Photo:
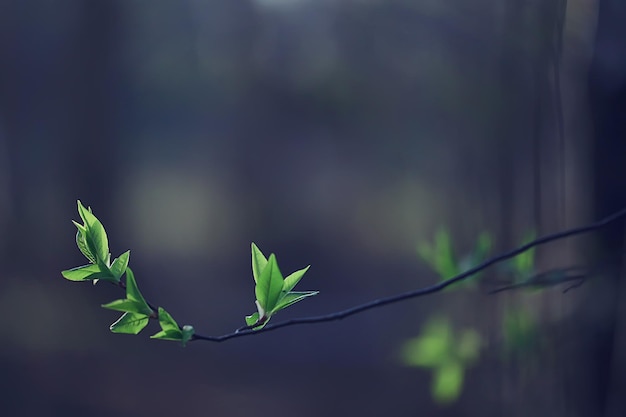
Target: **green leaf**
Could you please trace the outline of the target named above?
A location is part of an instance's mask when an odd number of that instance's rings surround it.
[[[110,330],[114,333],[129,334],[137,334],[144,328],[145,328],[149,321],[149,317],[143,314],[135,313],[130,313],[126,312],[115,322],[110,326]]]
[[[131,300],[142,305],[145,313],[149,315],[153,312],[140,292],[137,286],[134,274],[130,268],[126,268],[126,293],[127,299]]]
[[[447,279],[457,275],[457,269],[449,233],[444,229],[440,229],[435,236],[435,246],[434,261],[436,268],[436,270],[442,279]]]
[[[158,339],[176,341],[181,341],[184,347],[188,341],[192,339],[194,332],[193,326],[186,325],[181,329],[171,315],[160,306],[158,309],[159,322],[162,329],[163,330],[151,336],[151,338]]]
[[[151,336],[150,337],[150,338],[157,339],[175,341],[182,341],[183,339],[183,335],[182,331],[178,330],[166,330],[168,331],[163,330]]]
[[[61,272],[64,278],[73,281],[82,281],[98,279],[110,280],[114,280],[114,278],[108,270],[103,271],[99,265],[91,264],[77,267],[67,270]]]
[[[126,271],[129,262],[130,250],[125,252],[115,259],[111,265],[110,269],[113,276],[119,281],[122,276]]]
[[[108,266],[110,255],[109,253],[108,240],[105,230],[102,224],[92,213],[90,209],[86,209],[78,199],[78,208],[79,214],[84,223],[84,226],[86,230],[85,237],[86,243],[90,253],[94,254],[97,260]]]
[[[258,322],[259,318],[260,317],[258,312],[256,312],[251,315],[245,317],[246,324],[249,326],[251,326]]]
[[[286,294],[282,297],[274,308],[270,313],[270,315],[278,311],[294,304],[304,299],[318,294],[320,291],[304,291],[300,292],[290,292]]]
[[[309,269],[310,265],[305,268],[294,272],[287,277],[286,277],[284,281],[282,290],[284,293],[288,293],[292,291],[292,290],[302,278]]]
[[[284,280],[278,267],[275,255],[271,254],[267,264],[258,278],[255,288],[255,292],[257,300],[264,311],[268,312],[273,310],[277,303],[281,294]]]
[[[252,265],[253,275],[255,283],[258,282],[258,279],[265,268],[267,264],[267,260],[255,243],[251,243],[252,255]]]
[[[158,317],[160,325],[163,331],[176,331],[181,332],[179,325],[177,323],[167,311],[161,307],[158,307]]]
[[[535,256],[535,246],[522,253],[518,255],[514,258],[512,260],[518,279],[522,279],[526,278],[533,273],[534,268]],[[526,244],[534,240],[536,235],[534,231],[527,232],[521,244]]]
[[[433,383],[432,386],[432,395],[437,402],[443,404],[448,404],[455,401],[459,397],[463,383],[464,375],[464,370],[461,364],[454,362],[448,362],[435,370]]]
[[[251,315],[245,317],[246,325],[249,326],[253,326],[258,323],[259,324],[252,329],[257,330],[259,330],[266,326],[269,321],[269,317],[265,317],[267,318],[261,323],[259,323],[259,320],[260,316],[258,312],[256,312]]]
[[[103,308],[119,311],[125,312],[136,313],[146,315],[152,314],[152,310],[144,304],[140,302],[134,300],[126,299],[119,299],[102,305]]]
[[[450,360],[452,348],[453,338],[452,330],[448,322],[442,319],[432,319],[426,326],[421,336],[408,340],[405,345],[402,354],[405,363],[410,366],[427,367],[436,367]]]
[[[85,228],[77,222],[73,221],[78,229],[76,235],[76,242],[77,246],[83,255],[88,259],[90,263],[95,264],[97,263],[95,256],[90,250],[87,244],[85,236],[86,232]]]

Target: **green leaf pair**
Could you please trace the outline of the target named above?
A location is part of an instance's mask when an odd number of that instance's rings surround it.
[[[134,334],[138,334],[148,323],[150,318],[154,313],[138,289],[134,275],[131,269],[127,267],[126,272],[126,298],[116,300],[107,304],[102,305],[103,308],[124,312],[124,314],[114,323],[110,326],[110,330],[115,333]]]
[[[159,323],[161,327],[161,331],[151,336],[151,338],[165,340],[180,341],[184,347],[193,337],[194,333],[194,329],[191,325],[186,325],[181,328],[168,312],[160,306],[158,309],[158,315]]]
[[[253,275],[255,282],[255,289],[257,312],[245,318],[247,325],[255,329],[259,329],[266,325],[273,314],[304,299],[315,295],[319,293],[318,291],[292,291],[297,284],[308,270],[310,266],[294,272],[285,278],[281,274],[274,254],[270,255],[269,259],[265,257],[258,247],[252,242],[252,265]]]
[[[62,275],[67,279],[73,281],[83,281],[92,280],[96,283],[99,279],[116,283],[120,282],[121,278],[125,273],[128,266],[130,251],[126,251],[111,263],[107,234],[102,224],[93,214],[90,208],[85,208],[80,201],[77,202],[79,214],[83,223],[73,222],[77,228],[76,243],[79,249],[89,262],[89,264],[62,271]]]

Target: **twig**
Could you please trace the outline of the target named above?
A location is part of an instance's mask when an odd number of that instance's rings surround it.
[[[466,279],[479,272],[493,265],[514,257],[534,247],[554,241],[577,235],[588,233],[597,230],[626,216],[626,208],[625,208],[603,219],[588,225],[563,231],[538,238],[517,248],[491,258],[463,273],[434,285],[429,286],[392,296],[378,299],[343,310],[325,315],[297,318],[274,324],[268,325],[258,330],[241,328],[234,332],[218,336],[205,336],[198,334],[194,335],[192,340],[199,340],[221,342],[234,338],[263,333],[294,325],[321,323],[339,320],[369,310],[398,302],[439,292],[451,285]]]

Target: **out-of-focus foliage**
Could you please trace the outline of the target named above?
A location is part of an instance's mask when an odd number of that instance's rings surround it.
[[[433,373],[431,388],[433,399],[437,402],[443,404],[454,402],[459,396],[462,390],[465,371],[467,367],[475,363],[479,356],[481,345],[481,338],[478,332],[472,329],[465,329],[456,333],[447,319],[442,317],[435,317],[426,323],[422,332],[419,336],[409,340],[404,344],[402,351],[403,362],[407,365],[431,369]]]
[[[492,246],[492,238],[489,233],[483,232],[477,237],[475,246],[471,252],[466,254],[459,259],[455,254],[450,234],[446,228],[439,228],[435,235],[433,243],[423,242],[419,243],[417,249],[418,254],[438,275],[442,281],[450,278],[464,272],[477,265],[486,258]],[[478,273],[471,279],[462,281],[454,286],[462,285],[469,286],[475,285],[476,279],[481,275]]]
[[[540,330],[536,320],[526,311],[522,309],[508,309],[504,314],[502,321],[503,347],[503,352],[506,358],[519,357],[527,357],[538,346]]]

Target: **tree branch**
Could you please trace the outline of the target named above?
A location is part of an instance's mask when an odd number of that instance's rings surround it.
[[[625,208],[592,224],[547,235],[536,239],[519,247],[489,259],[463,273],[434,285],[428,286],[411,291],[371,301],[343,310],[329,314],[293,319],[278,323],[268,325],[262,329],[256,330],[243,328],[234,332],[218,336],[205,336],[196,333],[191,340],[222,342],[230,339],[262,333],[290,326],[335,321],[372,309],[399,302],[439,292],[453,284],[467,279],[479,272],[484,270],[495,264],[499,263],[514,257],[534,247],[571,236],[585,234],[602,228],[626,216],[626,208]]]

